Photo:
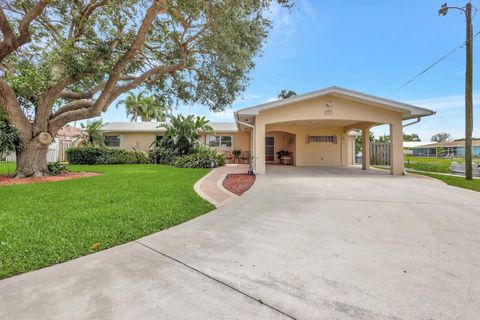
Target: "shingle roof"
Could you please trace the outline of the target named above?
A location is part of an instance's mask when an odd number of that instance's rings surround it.
[[[463,141],[450,141],[446,142],[434,143],[426,144],[415,148],[437,148],[456,147],[463,147],[465,146],[465,142]],[[480,146],[480,140],[472,140],[472,146]]]

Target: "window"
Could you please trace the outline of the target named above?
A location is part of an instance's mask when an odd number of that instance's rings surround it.
[[[120,147],[120,137],[118,136],[105,136],[105,142],[107,147]]]
[[[215,148],[232,148],[232,136],[218,136],[208,135],[207,138],[206,144],[210,147]]]
[[[322,142],[325,143],[331,143],[336,144],[337,142],[337,137],[335,136],[308,136],[308,143],[318,143]]]

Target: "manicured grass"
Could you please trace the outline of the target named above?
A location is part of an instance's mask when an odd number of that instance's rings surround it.
[[[406,170],[409,172],[422,175],[431,177],[442,181],[448,184],[449,185],[480,192],[480,179],[476,179],[468,181],[463,177],[452,176],[439,174],[422,172],[410,171]]]
[[[445,173],[449,173],[451,172],[450,168],[452,161],[462,164],[464,162],[464,158],[456,158],[450,159],[452,158],[444,159],[446,158],[426,157],[416,157],[411,155],[409,156],[405,156],[404,163],[405,161],[405,168],[417,170],[430,172]],[[474,163],[478,163],[479,159],[477,158],[473,160]]]
[[[107,165],[103,166],[70,166],[70,170],[77,171],[102,172],[100,176],[54,182],[0,187],[0,279],[17,274],[37,269],[127,242],[186,221],[212,210],[213,206],[199,197],[193,189],[194,183],[207,173],[209,169],[180,169],[167,166],[153,165]],[[0,172],[6,173],[5,165],[0,165]]]

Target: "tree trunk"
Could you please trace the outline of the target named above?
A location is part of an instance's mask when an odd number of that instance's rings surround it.
[[[31,177],[31,176],[35,177],[48,175],[47,160],[48,145],[43,144],[39,142],[35,139],[27,144],[23,144],[21,150],[17,152],[17,156],[16,171],[15,178]]]

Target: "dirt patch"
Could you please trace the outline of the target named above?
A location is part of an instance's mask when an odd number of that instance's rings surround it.
[[[255,175],[241,174],[228,174],[223,182],[223,187],[229,191],[239,196],[251,188],[255,181]]]
[[[35,177],[15,179],[10,176],[4,175],[0,175],[0,186],[12,185],[25,184],[37,183],[58,181],[88,177],[100,175],[99,173],[85,172],[71,172],[60,175],[54,176]]]

